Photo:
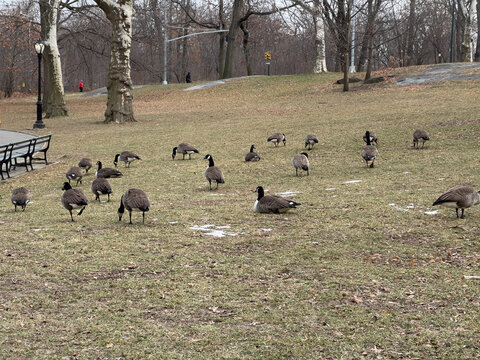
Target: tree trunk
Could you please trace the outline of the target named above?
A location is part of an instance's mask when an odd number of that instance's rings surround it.
[[[245,59],[247,74],[250,77],[253,73],[250,61],[250,55],[248,45],[249,38],[248,23],[247,21],[240,23],[240,26],[243,32],[243,47]]]
[[[57,23],[60,0],[41,0],[39,3],[40,7],[41,21],[41,30],[42,38],[45,44],[45,48],[43,53],[45,73],[45,91],[43,105],[43,109],[46,118],[61,116],[68,116],[66,105],[64,97],[64,93],[60,55],[57,43]]]
[[[414,51],[415,30],[416,20],[416,0],[410,0],[410,5],[408,23],[408,28],[407,51],[406,58],[407,56],[406,62],[407,66],[409,66],[413,64]]]
[[[369,80],[371,77],[372,68],[373,56],[373,36],[370,36],[369,38],[368,51],[368,60],[366,73],[365,78],[365,80]]]
[[[94,0],[97,4],[105,13],[112,26],[112,33],[111,48],[109,72],[107,85],[108,93],[107,108],[105,112],[105,123],[113,122],[120,123],[135,121],[133,113],[133,87],[130,72],[130,55],[132,35],[133,0],[120,0],[116,3],[110,0]]]
[[[223,79],[227,78],[231,78],[233,75],[233,70],[235,57],[236,43],[236,36],[238,31],[239,25],[239,21],[244,2],[241,0],[234,0],[232,12],[232,17],[228,35],[228,43],[226,52],[225,65],[224,71],[222,77]]]
[[[326,60],[325,29],[325,23],[323,18],[319,9],[313,16],[315,37],[315,58],[314,73],[322,73],[327,72]]]
[[[226,33],[223,32],[219,33],[219,43],[218,66],[218,71],[219,77],[222,77],[224,72],[225,64],[225,34]],[[226,26],[225,27],[224,12],[224,4],[223,0],[219,0],[219,15],[220,29],[218,30],[225,30]]]
[[[480,36],[477,36],[477,40],[476,49],[474,57],[474,61],[479,63],[480,59]],[[480,1],[477,1],[476,5],[477,21],[477,34],[480,34],[480,22],[478,18],[480,17]]]

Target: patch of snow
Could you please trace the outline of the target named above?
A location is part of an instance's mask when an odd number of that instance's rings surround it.
[[[287,192],[276,193],[276,195],[283,196],[294,196],[299,192],[295,191],[285,191]]]
[[[348,180],[350,181],[345,181],[344,184],[359,183],[363,181],[361,180]]]
[[[324,190],[329,191],[333,191],[337,189],[335,188],[327,188]]]
[[[439,210],[433,210],[431,211],[425,211],[424,213],[428,215],[435,215],[437,214]]]
[[[216,194],[218,193],[213,193],[209,195],[212,196],[223,196],[226,194],[220,194],[222,193]]]
[[[405,172],[402,173],[404,174],[409,174],[410,172],[409,171],[405,171]]]
[[[172,224],[176,224],[179,222],[177,221],[170,221],[167,223]]]
[[[206,224],[204,225],[195,225],[190,227],[190,229],[195,230],[201,231],[205,232],[205,235],[209,236],[220,237],[231,236],[235,236],[239,235],[237,233],[229,232],[224,231],[223,229],[228,229],[231,227],[228,225],[220,226],[216,226],[213,224]],[[215,229],[211,228],[215,227]]]
[[[393,203],[391,203],[387,205],[394,207],[397,210],[401,211],[405,211],[405,212],[409,210],[408,208],[402,208]]]
[[[265,231],[263,232],[268,232],[272,231],[272,229],[266,228],[262,228],[261,230]]]

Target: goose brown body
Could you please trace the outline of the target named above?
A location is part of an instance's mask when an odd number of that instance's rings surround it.
[[[209,165],[205,171],[205,176],[209,183],[210,190],[212,190],[211,184],[214,180],[217,184],[216,190],[217,188],[218,190],[218,185],[220,183],[224,183],[224,176],[222,171],[218,167],[214,165],[214,163],[213,159],[211,155],[207,154],[204,158],[209,160]]]
[[[66,181],[61,189],[65,191],[64,192],[61,199],[61,202],[65,209],[66,209],[70,212],[72,222],[74,221],[72,213],[72,210],[78,208],[82,208],[77,215],[81,215],[88,204],[88,199],[81,189],[72,189],[70,184]]]
[[[369,166],[369,161],[371,161],[370,167],[373,168],[374,166],[375,159],[376,159],[378,155],[378,151],[376,147],[370,143],[370,133],[368,130],[365,134],[365,138],[367,142],[367,143],[362,150],[361,155],[364,160],[365,160],[367,167]]]
[[[24,210],[25,212],[26,205],[31,201],[31,197],[30,193],[26,188],[22,187],[18,188],[17,188],[12,191],[11,199],[12,205],[13,203],[15,207],[15,211],[17,211],[17,206],[21,206],[23,212]]]
[[[424,130],[415,130],[414,134],[413,135],[413,146],[419,148],[419,141],[422,141],[422,148],[424,147],[425,141],[431,140],[430,139],[426,131]]]
[[[132,162],[136,160],[141,160],[141,159],[138,155],[133,152],[129,151],[123,151],[122,153],[118,154],[115,155],[114,164],[116,168],[118,164],[118,161],[123,161],[124,163],[124,167],[130,167],[131,162]]]
[[[174,160],[177,153],[182,154],[182,159],[185,159],[185,155],[188,155],[190,160],[191,158],[191,154],[195,153],[199,153],[199,151],[192,145],[188,143],[182,143],[175,147],[173,148],[172,157],[173,161]]]
[[[93,193],[94,195],[95,193],[95,200],[99,200],[100,202],[100,195],[107,195],[108,197],[107,203],[110,199],[110,194],[112,193],[112,189],[110,184],[107,179],[103,178],[97,178],[92,182],[91,189]]]
[[[308,150],[309,150],[313,149],[314,145],[318,143],[319,141],[317,136],[313,134],[310,134],[306,136],[305,141],[305,145],[306,149],[308,146]]]
[[[458,208],[462,210],[461,218],[464,218],[464,210],[474,205],[480,204],[480,192],[475,191],[472,187],[468,186],[460,185],[461,186],[456,186],[448,190],[444,193],[434,202],[432,206],[439,205],[456,209],[456,214],[459,218],[458,212]]]
[[[137,189],[133,188],[126,191],[122,196],[119,209],[118,210],[119,221],[121,221],[125,208],[129,213],[129,223],[132,224],[132,211],[138,211],[142,212],[143,224],[145,219],[145,212],[149,212],[150,203],[148,198],[144,191]]]
[[[93,165],[92,159],[84,157],[86,158],[83,158],[79,161],[78,166],[79,167],[86,170],[85,171],[87,174],[88,172]]]
[[[123,174],[119,171],[115,169],[111,168],[104,168],[103,169],[102,164],[99,160],[97,163],[98,168],[96,173],[96,177],[99,178],[117,178],[123,176]]]
[[[250,148],[250,152],[246,154],[245,159],[245,161],[250,162],[252,162],[259,161],[261,158],[257,152],[254,152],[255,148],[255,145],[252,144]]]
[[[271,142],[274,143],[275,147],[277,147],[279,143],[283,141],[285,147],[286,145],[286,139],[285,134],[277,132],[278,133],[273,133],[272,135],[267,138],[267,142]]]
[[[296,172],[296,176],[298,176],[298,168],[307,172],[307,175],[309,175],[309,165],[308,154],[303,152],[303,153],[295,155],[292,159],[292,163],[295,168]]]
[[[260,213],[284,213],[288,211],[293,208],[295,208],[301,204],[291,200],[275,195],[269,195],[265,196],[263,187],[258,186],[256,190],[254,191],[258,193],[257,199],[254,204],[254,211]]]
[[[71,179],[77,182],[77,185],[82,183],[82,180],[83,174],[80,167],[74,166],[70,168],[69,168],[67,172],[66,171],[66,176],[70,184]]]

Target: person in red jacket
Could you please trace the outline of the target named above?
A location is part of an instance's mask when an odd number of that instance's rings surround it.
[[[83,92],[83,88],[84,86],[83,81],[80,81],[78,85],[79,87],[79,91],[82,92]]]

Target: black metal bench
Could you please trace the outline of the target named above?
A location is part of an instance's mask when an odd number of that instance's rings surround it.
[[[50,146],[51,134],[46,135],[42,136],[36,138],[36,140],[34,148],[34,154],[43,153],[43,158],[32,158],[32,160],[37,160],[44,161],[46,166],[47,164],[48,166],[47,157],[47,152]]]
[[[25,166],[26,171],[28,171],[28,165],[33,171],[32,161],[33,155],[35,151],[36,137],[31,139],[18,142],[12,144],[13,148],[12,147],[10,166],[16,168],[17,165],[21,165]],[[17,162],[21,159],[23,159],[22,163]]]
[[[5,180],[3,173],[5,173],[3,169],[5,165],[5,171],[7,174],[8,178],[10,178],[9,172],[11,157],[12,150],[13,146],[12,144],[10,144],[6,145],[0,146],[0,170],[1,180]]]

